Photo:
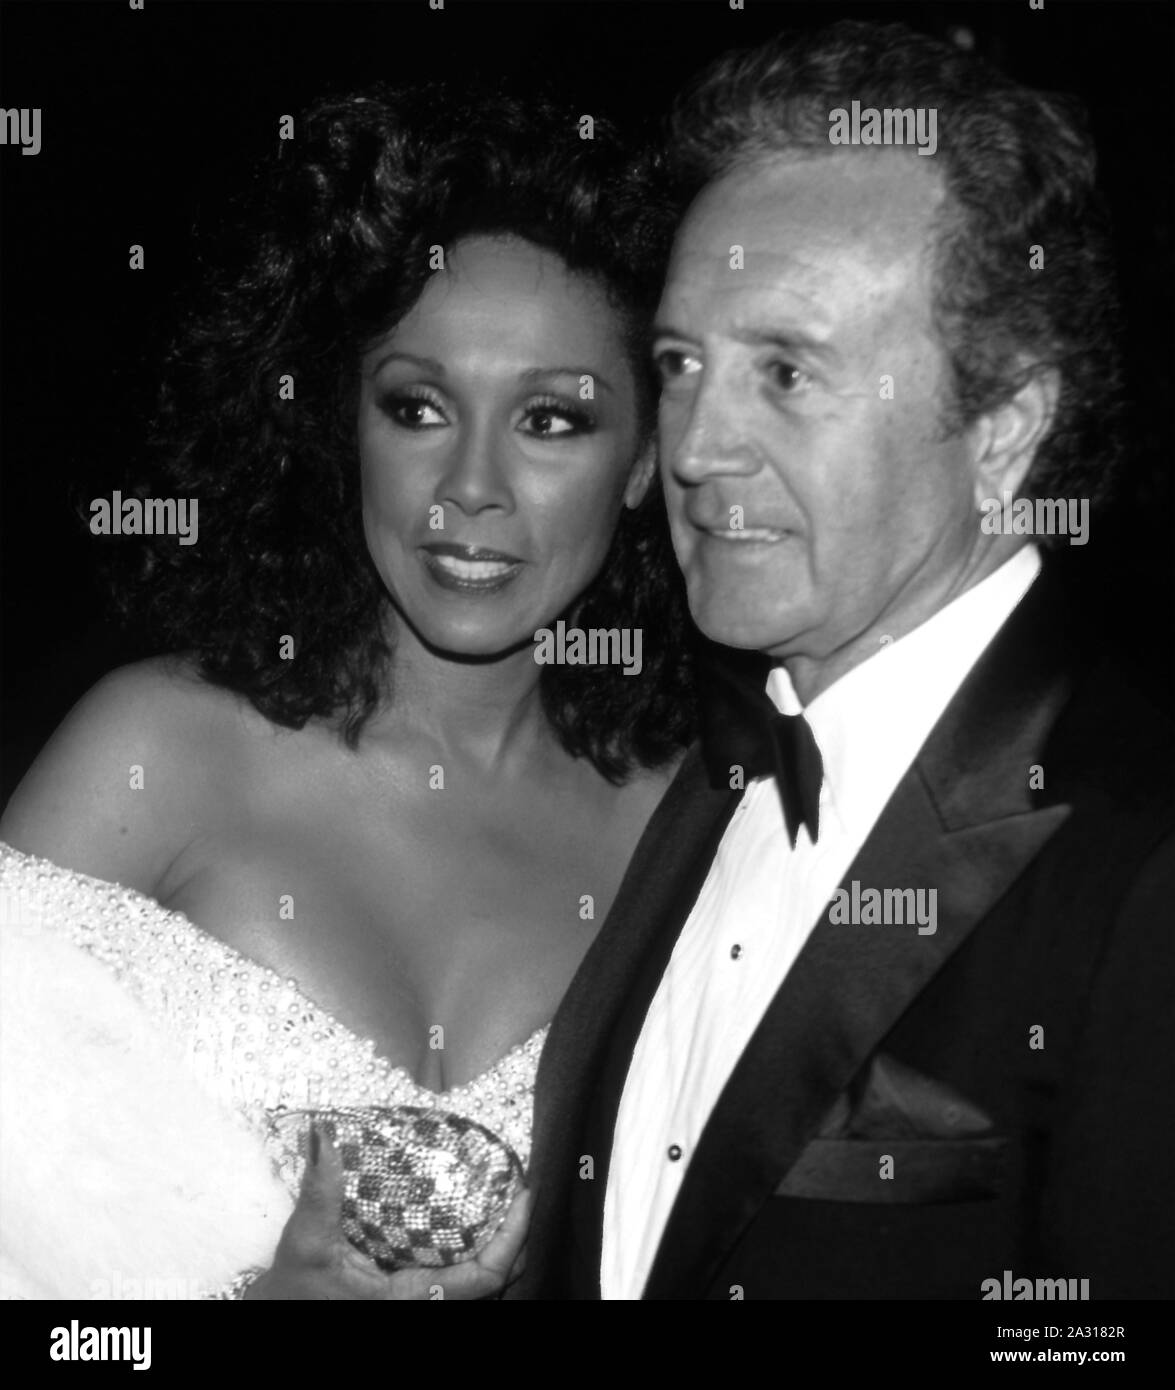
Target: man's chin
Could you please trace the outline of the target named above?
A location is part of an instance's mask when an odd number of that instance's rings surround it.
[[[791,635],[789,626],[782,622],[778,613],[758,614],[748,605],[703,603],[696,605],[691,601],[691,612],[698,628],[707,638],[732,648],[770,652],[786,646]]]
[[[797,601],[809,588],[808,576],[797,562],[800,552],[794,552],[789,563],[764,566],[763,557],[772,548],[749,545],[744,555],[736,543],[712,544],[691,555],[683,567],[690,610],[697,627],[712,640],[730,647],[768,652],[786,645],[807,627],[808,605]]]

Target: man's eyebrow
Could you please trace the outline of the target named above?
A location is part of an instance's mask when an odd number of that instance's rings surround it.
[[[739,342],[754,346],[772,346],[784,351],[802,351],[836,363],[842,361],[841,354],[832,344],[806,333],[754,324],[735,325],[729,336]],[[655,324],[651,333],[654,339],[663,338],[675,339],[688,343],[696,343],[698,340],[668,324]]]
[[[654,339],[664,337],[673,338],[689,342],[695,341],[689,335],[669,324],[658,321],[654,323],[650,334]]]
[[[732,335],[737,341],[754,346],[773,346],[786,351],[803,351],[830,360],[840,361],[841,355],[832,344],[811,334],[796,330],[782,330],[777,328],[753,324],[735,326]]]

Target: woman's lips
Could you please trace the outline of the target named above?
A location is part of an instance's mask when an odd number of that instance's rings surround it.
[[[425,567],[431,578],[442,587],[466,593],[487,593],[499,590],[514,579],[521,570],[525,562],[516,556],[488,548],[446,543],[432,543],[421,548]]]

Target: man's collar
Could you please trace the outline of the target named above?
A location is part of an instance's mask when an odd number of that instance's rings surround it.
[[[1041,572],[1042,560],[1036,545],[1027,545],[981,582],[960,595],[902,638],[886,644],[803,707],[785,668],[776,664],[767,676],[766,692],[776,708],[787,714],[805,714],[825,764],[820,817],[833,814],[847,833],[867,831],[882,807],[877,802],[897,782],[973,666]]]

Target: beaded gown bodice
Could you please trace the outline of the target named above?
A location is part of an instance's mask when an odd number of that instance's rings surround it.
[[[477,1078],[442,1093],[420,1086],[405,1069],[377,1054],[374,1043],[353,1033],[307,997],[294,979],[286,979],[210,935],[179,912],[166,909],[142,893],[70,870],[0,843],[0,886],[16,898],[34,929],[65,933],[72,943],[109,967],[145,1010],[180,1047],[197,1081],[216,1098],[239,1112],[263,1140],[276,1163],[281,1155],[270,1134],[270,1119],[288,1110],[409,1105],[457,1114],[485,1126],[514,1150],[524,1167],[529,1160],[535,1075],[548,1028],[544,1025]]]

